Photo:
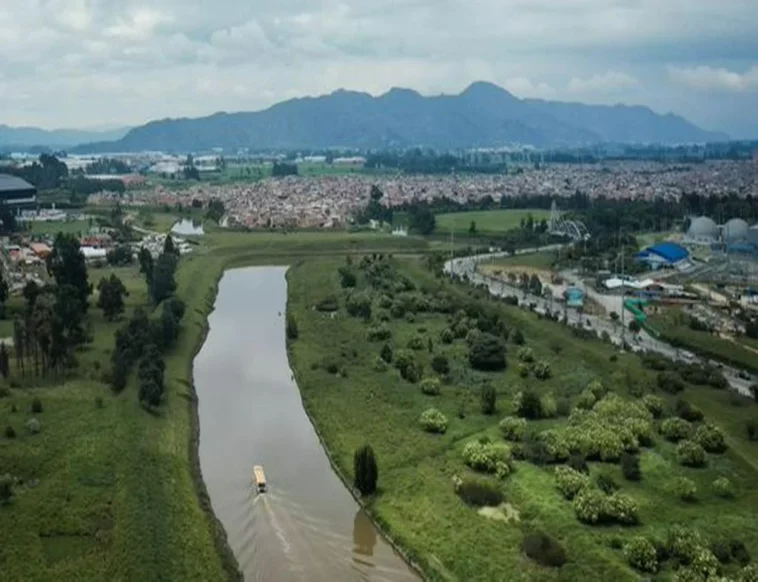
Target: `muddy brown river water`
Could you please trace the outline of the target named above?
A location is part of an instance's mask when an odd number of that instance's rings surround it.
[[[303,407],[288,361],[285,339],[286,267],[254,267],[227,271],[221,280],[207,338],[194,363],[194,380],[199,400],[199,452],[201,468],[214,511],[226,530],[229,544],[247,581],[273,582],[302,581],[413,581],[419,579],[381,536],[334,473]],[[256,464],[263,465],[270,492],[257,495],[252,482],[252,467]]]

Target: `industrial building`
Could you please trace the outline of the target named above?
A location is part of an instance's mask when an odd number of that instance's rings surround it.
[[[678,244],[671,242],[661,242],[646,248],[636,255],[637,260],[645,263],[652,269],[657,269],[662,267],[669,268],[677,268],[689,266],[689,253],[686,248]]]
[[[693,244],[710,245],[718,243],[720,236],[719,226],[711,219],[705,216],[701,216],[692,220],[683,241],[689,244]]]
[[[37,202],[37,191],[35,187],[24,180],[15,176],[7,174],[0,174],[0,203],[6,204],[13,209],[13,212],[18,215],[21,211],[36,208]]]

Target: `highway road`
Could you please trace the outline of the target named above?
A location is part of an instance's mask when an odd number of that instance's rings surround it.
[[[530,304],[535,304],[535,312],[542,314],[559,310],[565,315],[569,325],[591,329],[599,335],[605,330],[615,345],[622,347],[625,340],[634,352],[651,351],[662,355],[671,360],[689,363],[709,363],[720,367],[731,387],[743,395],[751,396],[749,387],[758,381],[755,376],[712,360],[705,360],[686,350],[680,349],[653,337],[643,330],[635,335],[619,323],[614,322],[608,318],[584,314],[573,308],[567,308],[561,303],[524,292],[520,289],[509,285],[504,281],[483,275],[477,271],[477,264],[487,262],[499,257],[512,256],[506,252],[497,252],[447,260],[444,266],[445,273],[462,277],[474,285],[487,287],[492,295],[499,297],[514,296],[518,298],[520,307],[526,308]],[[557,250],[564,245],[552,245],[547,247],[523,249],[516,251],[518,255]]]

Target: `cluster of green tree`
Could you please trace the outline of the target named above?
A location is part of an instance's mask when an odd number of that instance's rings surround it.
[[[70,177],[63,186],[70,192],[70,200],[75,203],[78,202],[86,202],[86,198],[91,195],[102,191],[115,192],[121,194],[125,192],[125,185],[123,181],[119,179],[91,179],[81,174]]]
[[[423,151],[417,148],[403,152],[388,152],[372,153],[367,156],[364,167],[368,169],[396,169],[409,174],[444,174],[453,172],[464,173],[483,173],[488,174],[505,173],[507,169],[505,163],[492,163],[488,160],[482,160],[478,163],[469,163],[469,156],[455,155],[448,153],[437,153],[433,151]]]
[[[392,224],[393,216],[393,212],[392,208],[382,205],[381,201],[384,196],[383,192],[377,185],[372,185],[370,191],[370,197],[369,202],[365,209],[358,215],[357,220],[358,224],[366,224],[371,220],[375,220],[384,223]]]
[[[145,275],[151,297],[155,304],[163,304],[159,315],[150,320],[144,310],[140,308],[136,309],[130,321],[116,333],[116,346],[112,355],[112,385],[115,391],[121,392],[126,386],[130,372],[135,363],[138,363],[139,393],[139,401],[148,407],[157,407],[163,399],[165,386],[164,381],[165,362],[162,355],[175,344],[179,333],[180,323],[185,311],[185,304],[173,294],[176,288],[174,276],[178,255],[169,236],[166,240],[164,250],[155,262],[147,250],[142,248],[139,258],[141,270]],[[112,294],[117,295],[116,284],[105,281],[106,288],[110,287]]]
[[[21,178],[33,185],[39,190],[50,190],[59,188],[63,182],[69,175],[67,165],[52,155],[44,153],[40,155],[38,160],[30,165],[21,167],[11,167],[6,171]]]
[[[86,166],[84,172],[88,175],[96,175],[127,174],[131,172],[130,166],[121,160],[113,158],[99,158]]]
[[[0,202],[0,236],[8,236],[18,231],[19,228],[14,214],[8,205]]]
[[[34,282],[28,283],[23,290],[26,306],[23,315],[14,320],[14,344],[18,368],[23,376],[33,372],[35,377],[61,374],[66,366],[74,364],[74,349],[88,341],[88,335],[85,329],[88,299],[93,287],[89,284],[85,261],[77,239],[73,235],[58,233],[47,261],[48,270],[56,284],[40,287]]]
[[[297,164],[293,163],[281,162],[274,162],[271,175],[274,177],[281,177],[293,175],[294,176],[298,175],[298,169]]]
[[[219,223],[223,217],[225,212],[225,208],[223,202],[220,200],[213,198],[209,202],[206,214],[206,218],[214,222]]]
[[[200,181],[200,176],[199,171],[195,165],[193,157],[190,153],[186,159],[182,169],[182,173],[185,180],[191,180]]]

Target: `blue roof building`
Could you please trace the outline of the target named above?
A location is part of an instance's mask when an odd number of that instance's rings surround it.
[[[583,307],[584,303],[584,299],[585,295],[583,290],[577,287],[572,287],[567,288],[564,292],[565,301],[567,306],[572,307]]]
[[[676,243],[670,242],[662,242],[651,246],[639,252],[636,257],[639,261],[647,263],[653,270],[663,266],[670,267],[687,260],[689,257],[689,252],[682,246]]]

